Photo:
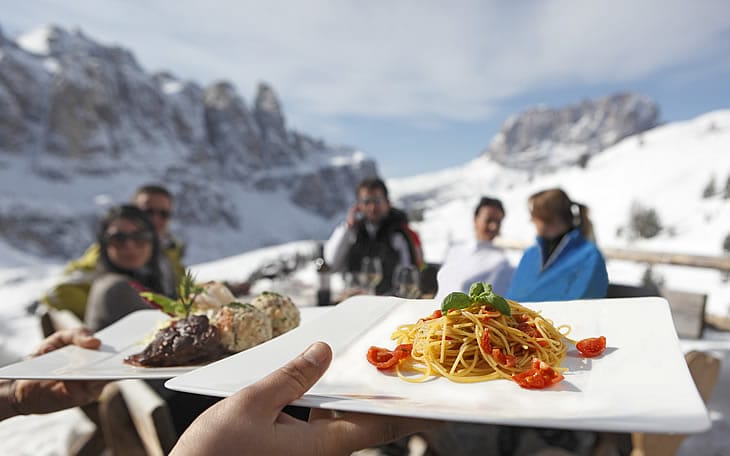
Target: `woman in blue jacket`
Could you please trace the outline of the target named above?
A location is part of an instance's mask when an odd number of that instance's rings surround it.
[[[525,251],[515,272],[506,296],[519,302],[551,301],[606,297],[608,278],[604,259],[593,240],[592,224],[588,216],[588,208],[581,204],[573,202],[562,189],[549,189],[537,193],[531,196],[528,201],[530,213],[537,232],[537,243]]]

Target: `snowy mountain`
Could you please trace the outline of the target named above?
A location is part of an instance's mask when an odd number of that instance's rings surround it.
[[[354,181],[378,173],[374,162],[350,147],[333,146],[287,127],[281,104],[272,88],[262,83],[250,108],[229,82],[219,82],[206,87],[174,78],[170,73],[148,74],[127,49],[98,43],[79,31],[70,32],[57,27],[45,27],[12,40],[0,34],[0,239],[29,254],[46,257],[65,258],[79,254],[91,238],[96,221],[104,206],[128,200],[135,187],[145,183],[163,183],[175,193],[175,231],[190,241],[189,259],[200,261],[288,240],[325,237],[334,216],[351,204]]]
[[[294,240],[325,238],[351,201],[354,182],[377,171],[374,162],[352,148],[330,146],[287,128],[282,106],[272,88],[262,84],[250,108],[229,83],[221,82],[205,88],[164,73],[149,75],[139,66],[130,52],[118,47],[101,45],[80,33],[49,27],[12,40],[0,35],[0,244],[4,267],[59,263],[86,247],[102,207],[126,200],[134,187],[145,182],[166,182],[177,196],[174,231],[191,241],[187,259],[190,265]],[[560,108],[535,107],[508,119],[485,153],[463,166],[388,182],[394,202],[415,216],[427,259],[440,262],[449,243],[472,235],[471,211],[481,194],[502,198],[508,211],[502,233],[506,239],[530,242],[534,234],[524,202],[532,192],[557,185],[591,208],[599,246],[722,256],[724,240],[730,232],[730,200],[723,197],[730,170],[730,111],[711,112],[693,120],[657,126],[659,108],[643,95],[624,93]],[[682,268],[656,268],[673,287],[710,293],[710,310],[723,314],[730,301],[730,293],[719,272]],[[632,206],[655,211],[662,225],[658,235],[647,239],[632,235],[630,228]],[[636,282],[645,266],[608,262],[612,281]],[[717,194],[704,198],[709,182],[715,182]]]
[[[567,165],[577,164],[585,165],[589,159],[610,146],[629,136],[641,133],[658,125],[659,109],[657,104],[648,98],[639,94],[627,92],[591,100],[585,100],[577,104],[556,108],[544,106],[537,106],[507,119],[501,130],[492,140],[483,154],[506,167],[524,169],[540,172],[553,171]]]

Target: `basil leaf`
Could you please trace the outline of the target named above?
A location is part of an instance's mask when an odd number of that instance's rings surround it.
[[[442,313],[446,313],[449,309],[461,309],[469,307],[473,301],[469,296],[464,293],[460,292],[453,292],[445,297],[441,305],[441,309]]]
[[[474,282],[470,287],[469,292],[469,296],[473,298],[477,297],[483,293],[484,291],[484,283],[482,282]]]
[[[504,315],[511,316],[511,309],[507,301],[502,297],[493,293],[489,299],[489,304],[491,305],[501,313]]]
[[[504,315],[511,316],[511,308],[504,298],[494,293],[492,285],[484,282],[478,282],[471,285],[470,290],[470,294],[472,295],[472,299],[477,302],[490,305]],[[480,291],[480,293],[475,296],[472,292],[475,291]]]

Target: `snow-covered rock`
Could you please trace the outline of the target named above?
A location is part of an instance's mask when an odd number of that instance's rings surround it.
[[[558,108],[540,106],[533,108],[507,119],[498,135],[494,137],[484,153],[495,161],[507,167],[540,171],[553,171],[563,166],[579,163],[584,165],[591,157],[626,137],[643,132],[656,126],[658,122],[659,109],[656,103],[644,96],[634,93],[620,93],[614,95],[593,100],[585,100],[577,104]]]
[[[286,128],[284,110],[273,88],[261,82],[252,109],[229,82],[217,82],[205,88],[167,73],[150,74],[143,69],[130,51],[118,46],[101,44],[82,33],[52,26],[35,30],[16,39],[0,38],[0,218],[3,222],[0,237],[19,249],[43,256],[67,257],[77,255],[92,238],[94,221],[102,211],[93,201],[126,202],[137,185],[160,182],[170,188],[176,197],[175,222],[178,233],[191,242],[190,260],[201,261],[297,238],[322,238],[327,236],[335,215],[343,212],[353,201],[353,185],[363,177],[377,174],[376,163],[349,147],[329,145],[323,141]],[[287,214],[298,214],[300,218],[271,220],[272,204]],[[203,242],[196,242],[200,232],[215,233]],[[253,198],[269,201],[269,206],[248,202]]]

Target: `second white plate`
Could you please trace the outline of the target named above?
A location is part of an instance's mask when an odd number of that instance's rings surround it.
[[[128,315],[97,333],[96,336],[103,342],[99,350],[89,350],[74,346],[68,346],[41,356],[23,361],[0,368],[0,378],[29,379],[90,380],[149,379],[168,379],[192,371],[200,366],[165,367],[161,368],[137,367],[122,362],[126,357],[142,351],[160,325],[171,317],[157,310],[141,310]],[[315,320],[329,310],[328,308],[300,308],[302,324]]]

